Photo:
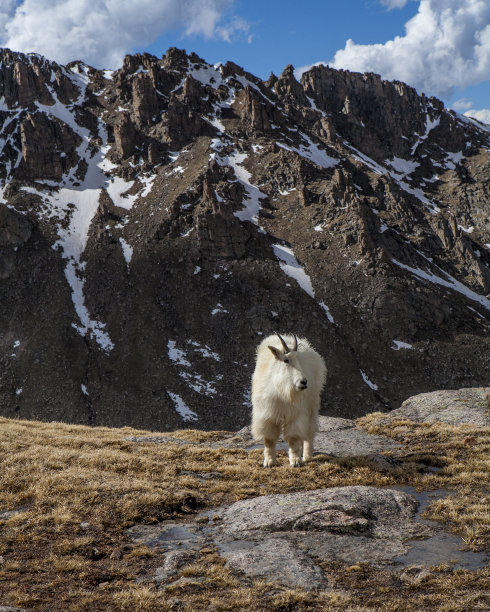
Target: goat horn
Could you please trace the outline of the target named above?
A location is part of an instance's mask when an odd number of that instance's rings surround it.
[[[298,347],[298,340],[296,335],[294,334],[295,343],[294,346],[293,351],[297,351]]]
[[[284,351],[287,353],[291,352],[290,351],[287,345],[284,340],[277,331],[276,334],[279,338],[283,347]]]

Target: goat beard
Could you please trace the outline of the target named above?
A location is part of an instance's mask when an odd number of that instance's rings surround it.
[[[289,399],[292,404],[299,393],[303,392],[303,390],[299,390],[293,385],[290,389],[289,394]]]

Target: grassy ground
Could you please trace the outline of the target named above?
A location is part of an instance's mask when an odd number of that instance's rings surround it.
[[[450,566],[439,566],[419,582],[405,581],[399,572],[383,572],[362,564],[350,567],[326,562],[323,566],[334,590],[326,594],[279,587],[231,572],[212,548],[202,548],[200,559],[185,567],[177,577],[187,579],[160,591],[148,581],[162,561],[162,551],[131,544],[125,530],[136,523],[151,523],[194,513],[198,508],[213,507],[251,496],[335,486],[409,484],[421,489],[449,488],[454,493],[430,506],[427,517],[444,521],[450,529],[460,534],[470,549],[483,550],[490,545],[490,511],[488,481],[490,470],[490,430],[465,426],[456,427],[398,422],[385,426],[381,415],[369,415],[358,422],[370,432],[393,437],[404,444],[405,451],[395,453],[403,461],[397,470],[384,474],[362,458],[341,460],[319,455],[302,469],[290,469],[285,452],[279,454],[280,466],[269,470],[261,468],[261,452],[211,448],[205,444],[224,437],[224,432],[179,431],[171,435],[197,442],[201,445],[136,444],[125,440],[128,436],[149,433],[126,429],[92,428],[55,423],[26,422],[0,418],[0,510],[21,510],[18,514],[0,521],[0,605],[18,606],[39,611],[94,610],[152,611],[157,610],[340,610],[412,611],[439,610],[457,611],[490,610],[488,567],[475,572],[451,570]],[[221,478],[203,481],[180,472],[221,472]],[[422,464],[440,467],[439,472],[428,472]]]

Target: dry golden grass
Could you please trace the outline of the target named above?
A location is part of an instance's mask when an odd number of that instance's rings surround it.
[[[444,567],[418,586],[403,584],[394,572],[382,572],[360,565],[358,570],[346,571],[345,566],[323,564],[334,590],[323,594],[281,587],[242,577],[227,568],[220,556],[204,548],[198,561],[183,568],[175,584],[159,591],[150,583],[138,583],[140,577],[150,579],[155,568],[162,564],[162,551],[131,544],[125,530],[134,523],[150,523],[195,512],[198,507],[213,507],[250,496],[328,487],[361,484],[375,485],[410,484],[421,489],[448,488],[456,493],[431,505],[430,516],[446,522],[452,529],[460,533],[471,548],[480,550],[489,545],[488,475],[489,432],[470,428],[400,422],[387,428],[375,414],[359,421],[370,432],[393,436],[407,445],[400,469],[383,474],[363,459],[336,460],[320,455],[301,469],[291,470],[285,453],[279,453],[280,466],[270,470],[261,469],[261,452],[211,448],[205,444],[224,438],[224,432],[180,431],[171,435],[200,445],[169,445],[127,442],[128,435],[153,435],[130,429],[89,428],[81,426],[0,419],[0,510],[21,510],[18,514],[0,524],[0,604],[52,612],[59,610],[112,610],[145,611],[174,609],[185,610],[404,610],[489,610],[490,604],[485,598],[489,579],[488,568],[475,572],[457,572]],[[183,472],[220,472],[219,479],[203,480]],[[419,466],[422,461],[442,467],[441,472],[429,473]]]

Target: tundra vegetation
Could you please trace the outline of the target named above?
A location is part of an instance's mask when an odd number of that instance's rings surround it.
[[[269,581],[251,579],[229,569],[215,549],[203,547],[197,560],[183,567],[172,585],[160,591],[151,581],[155,568],[162,564],[163,550],[136,545],[127,536],[127,527],[140,523],[154,523],[163,519],[189,516],[199,508],[205,509],[253,496],[345,485],[385,485],[410,484],[420,490],[449,489],[450,495],[430,505],[426,517],[444,522],[447,528],[460,535],[471,550],[486,550],[490,544],[490,502],[488,491],[490,428],[396,421],[384,426],[381,414],[370,414],[357,422],[368,431],[392,437],[403,445],[396,453],[401,465],[385,474],[363,458],[336,459],[319,453],[300,469],[291,470],[286,451],[278,451],[278,467],[264,471],[260,461],[261,451],[211,447],[226,436],[226,432],[179,431],[172,433],[175,444],[131,443],[129,436],[155,435],[127,428],[113,429],[0,419],[0,511],[18,511],[3,515],[0,524],[0,604],[41,611],[94,610],[148,611],[161,610],[281,610],[395,611],[461,611],[488,610],[489,567],[474,571],[454,570],[449,563],[432,568],[428,576],[417,584],[401,581],[399,570],[383,571],[362,563],[351,566],[326,562],[322,564],[333,591],[317,592],[282,587]],[[220,471],[220,479],[199,479],[191,474]],[[441,468],[437,471],[424,469],[423,465]],[[184,446],[177,441],[193,442]],[[189,580],[177,582],[183,575]]]

